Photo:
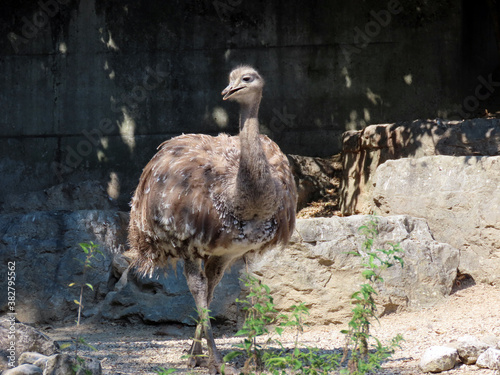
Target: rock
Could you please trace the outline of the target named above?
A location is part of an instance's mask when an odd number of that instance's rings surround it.
[[[43,374],[43,370],[41,368],[36,366],[32,364],[24,364],[11,369],[6,370],[1,374],[6,375],[32,375]]]
[[[484,336],[479,340],[489,345],[489,347],[500,349],[500,338],[492,334],[488,334]]]
[[[139,320],[146,323],[171,323],[194,324],[197,317],[195,304],[186,282],[183,272],[183,261],[177,262],[176,269],[169,268],[164,272],[160,269],[152,277],[139,275],[129,268],[122,274],[113,291],[108,294],[101,306],[101,313],[104,318],[113,320],[124,319],[131,321]],[[225,275],[215,290],[214,301],[218,302],[211,305],[211,315],[219,319],[237,321],[237,310],[235,299],[240,295],[239,272],[243,265],[243,261],[238,261]]]
[[[46,361],[49,357],[36,352],[23,352],[19,358],[19,363],[22,364],[34,364],[38,361],[43,360],[41,361]]]
[[[89,269],[85,277],[94,286],[94,291],[85,288],[84,300],[86,308],[90,308],[102,300],[113,286],[114,279],[111,273],[112,254],[119,253],[126,242],[128,214],[112,210],[87,210],[83,211],[43,211],[26,214],[0,214],[0,263],[15,262],[16,282],[16,308],[18,320],[29,323],[44,323],[69,321],[73,322],[76,316],[77,306],[73,301],[79,294],[78,288],[67,286],[73,282],[82,282],[82,264],[76,259],[83,260],[85,255],[78,244],[92,241],[99,244],[104,256],[98,255],[93,261],[94,268]],[[0,293],[0,312],[7,309],[7,293]],[[7,280],[7,267],[0,267],[0,278]]]
[[[467,335],[459,338],[458,340],[456,349],[457,349],[460,359],[464,364],[470,365],[476,363],[479,356],[481,354],[489,348],[489,345],[485,343],[480,341],[473,336]]]
[[[352,293],[359,289],[362,282],[360,259],[347,253],[360,249],[363,239],[357,229],[368,222],[369,216],[341,217],[302,219],[297,220],[296,231],[289,246],[284,250],[276,249],[250,259],[248,263],[248,271],[270,287],[278,310],[288,310],[292,305],[304,302],[310,309],[310,314],[306,319],[306,323],[312,325],[323,325],[345,322],[350,318],[352,306],[350,301]],[[390,243],[401,243],[403,250],[404,268],[397,264],[383,272],[384,284],[378,286],[377,302],[380,314],[389,313],[406,307],[429,306],[441,300],[450,293],[456,274],[458,263],[458,251],[450,246],[434,241],[425,221],[405,216],[379,217],[379,238],[375,245],[379,248]]]
[[[402,122],[391,124],[381,124],[368,126],[362,130],[345,132],[343,136],[343,173],[341,195],[341,209],[344,215],[359,214],[366,214],[372,212],[373,206],[372,196],[374,176],[378,166],[389,160],[405,158],[418,158],[426,156],[446,155],[455,156],[489,156],[500,155],[500,119],[472,119],[463,121],[419,120],[411,122]]]
[[[78,357],[82,359],[82,362],[77,361],[75,357],[67,354],[56,354],[48,359],[46,368],[43,373],[45,375],[75,375],[73,368],[78,365],[79,369],[76,371],[76,375],[101,375],[102,370],[100,362],[92,358]]]
[[[44,355],[44,357],[39,359],[33,363],[36,366],[44,370],[46,367],[48,360],[49,357],[45,357]]]
[[[9,337],[12,332],[15,332],[15,347],[14,356],[16,360],[15,363],[17,366],[20,354],[22,353],[29,352],[36,352],[45,355],[51,355],[55,353],[59,350],[58,344],[47,336],[34,328],[22,323],[15,322],[15,330],[13,331],[12,320],[4,318],[0,320],[0,353],[7,364],[8,355],[11,355],[9,348],[11,347],[11,340]],[[5,365],[3,369],[7,368]]]
[[[455,365],[457,361],[458,353],[456,349],[448,347],[438,346],[432,346],[425,351],[420,361],[419,365],[420,369],[424,372],[439,372],[446,371],[452,369]]]
[[[481,354],[477,360],[476,364],[478,367],[491,369],[494,370],[500,370],[500,350],[498,349],[490,348],[485,351],[485,352]]]
[[[338,203],[340,181],[342,173],[341,154],[326,158],[311,157],[295,155],[287,155],[296,184],[298,195],[297,210],[301,210],[309,203],[323,198],[327,198]]]
[[[447,243],[460,250],[460,262],[459,269],[462,274],[469,274],[477,282],[500,285],[500,221],[500,156],[488,157],[465,157],[436,156],[413,159],[390,160],[378,167],[374,181],[373,201],[383,215],[405,214],[426,219],[436,240]]]

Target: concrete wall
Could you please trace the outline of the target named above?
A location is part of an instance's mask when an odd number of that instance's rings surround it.
[[[226,86],[228,73],[237,63],[250,63],[257,67],[267,82],[261,112],[262,127],[288,153],[317,156],[331,155],[340,151],[342,132],[372,124],[419,118],[451,117],[462,109],[465,99],[474,89],[479,75],[486,77],[496,67],[496,52],[492,30],[486,8],[457,0],[426,2],[403,0],[350,2],[338,0],[324,2],[215,0],[179,1],[97,0],[4,0],[0,6],[0,169],[0,204],[13,194],[43,189],[62,182],[97,179],[108,185],[108,193],[125,208],[142,169],[162,140],[184,132],[237,132],[237,106],[221,101],[220,91]]]

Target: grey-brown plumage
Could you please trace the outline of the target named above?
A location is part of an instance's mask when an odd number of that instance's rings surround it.
[[[252,67],[242,66],[231,72],[229,86],[222,92],[224,99],[236,100],[240,105],[240,134],[234,137],[222,134],[216,137],[198,134],[183,135],[169,140],[160,145],[158,152],[145,167],[132,200],[129,230],[129,242],[135,258],[134,264],[141,272],[151,272],[156,268],[166,267],[169,263],[181,259],[185,262],[184,272],[202,320],[209,323],[197,328],[191,352],[194,356],[201,354],[201,334],[205,335],[209,350],[209,365],[213,371],[219,371],[222,363],[222,358],[215,346],[209,320],[205,316],[213,295],[213,290],[219,282],[228,266],[249,251],[260,251],[287,243],[295,226],[296,189],[287,159],[276,144],[266,136],[259,134],[258,112],[264,81]],[[199,358],[192,357],[190,365],[200,364]]]

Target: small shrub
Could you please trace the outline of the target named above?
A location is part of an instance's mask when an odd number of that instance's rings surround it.
[[[75,347],[75,353],[76,363],[73,367],[73,371],[76,373],[81,369],[85,367],[85,359],[79,356],[78,353],[80,345],[84,346],[94,351],[98,350],[86,341],[81,335],[79,329],[81,321],[81,314],[84,307],[83,300],[83,292],[86,287],[94,291],[92,284],[85,282],[85,277],[88,270],[92,268],[92,262],[98,254],[104,256],[101,250],[98,249],[98,245],[92,242],[86,243],[80,243],[79,245],[84,253],[86,258],[83,261],[77,258],[74,258],[82,264],[83,268],[82,282],[78,283],[74,282],[70,283],[69,287],[79,287],[79,299],[74,301],[78,308],[78,313],[76,322],[77,328],[77,336],[72,340]],[[70,344],[60,346],[62,350],[70,346]],[[84,373],[91,374],[91,370],[84,370]]]
[[[252,374],[267,371],[274,375],[285,374],[325,374],[338,367],[338,354],[321,354],[319,349],[311,348],[301,344],[299,338],[300,334],[303,330],[303,317],[309,314],[308,308],[303,304],[293,305],[291,314],[279,313],[276,309],[268,286],[261,283],[256,277],[248,276],[243,281],[245,285],[250,291],[245,300],[237,300],[237,302],[242,303],[246,316],[243,326],[236,335],[245,336],[243,343],[234,346],[241,350],[232,352],[225,356],[224,361],[229,361],[241,355],[245,355],[246,361],[242,370],[242,374]],[[295,329],[295,340],[293,349],[286,349],[278,337],[287,329]],[[270,338],[263,343],[257,343],[257,337],[270,334]],[[269,345],[276,345],[279,349],[274,349]]]
[[[367,282],[361,285],[360,290],[353,293],[351,297],[355,306],[352,317],[348,324],[349,329],[341,331],[346,337],[346,343],[342,360],[344,363],[350,350],[351,356],[343,372],[354,375],[365,374],[381,367],[383,361],[392,355],[402,338],[399,334],[394,338],[389,346],[383,346],[377,338],[370,334],[370,327],[373,320],[378,320],[376,314],[377,309],[374,298],[376,294],[375,285],[383,281],[381,273],[398,262],[403,266],[403,260],[399,255],[402,251],[400,244],[388,243],[388,249],[374,249],[375,241],[378,237],[378,220],[372,216],[367,225],[360,226],[359,231],[364,238],[362,249],[351,254],[362,258],[362,265],[364,269],[361,274]],[[369,339],[373,339],[376,343],[373,350],[369,350]]]

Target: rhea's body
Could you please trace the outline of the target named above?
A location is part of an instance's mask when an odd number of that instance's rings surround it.
[[[292,177],[286,157],[279,151],[279,147],[265,135],[259,136],[273,176],[266,191],[254,191],[252,199],[257,207],[235,207],[234,198],[240,164],[240,137],[223,134],[216,137],[206,135],[188,134],[171,139],[159,146],[159,151],[145,167],[132,202],[129,243],[140,255],[137,266],[141,271],[150,272],[159,267],[166,267],[168,263],[180,259],[206,258],[210,256],[228,256],[236,259],[248,252],[286,244],[294,227],[295,219],[295,186],[287,186]],[[276,192],[270,200],[266,193],[272,189]]]

